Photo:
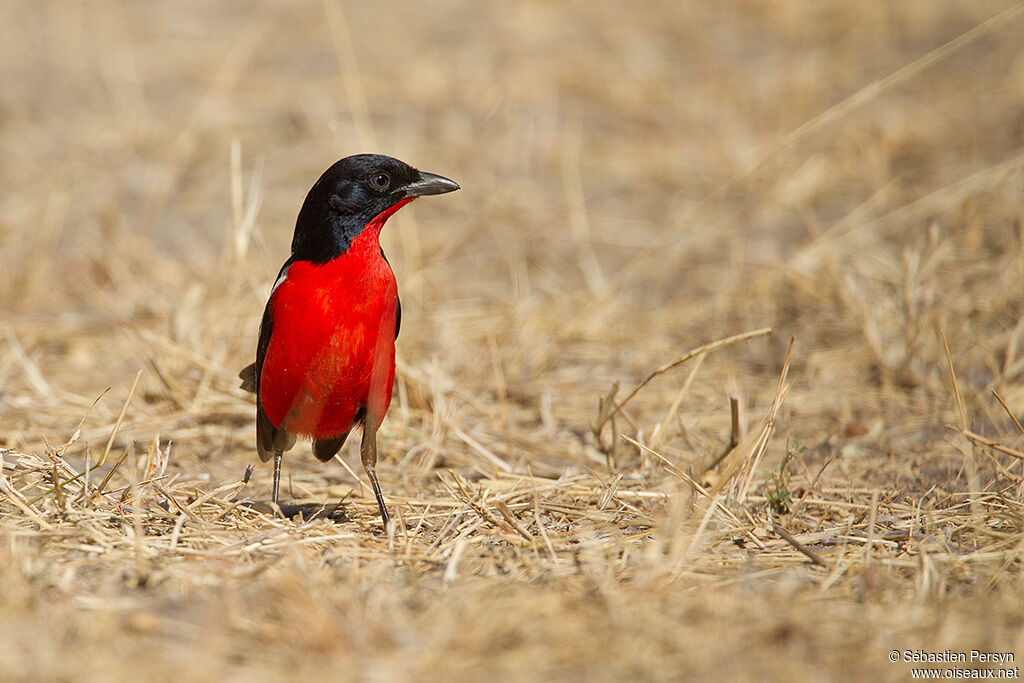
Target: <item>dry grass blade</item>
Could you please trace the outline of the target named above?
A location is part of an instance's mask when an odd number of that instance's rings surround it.
[[[770,335],[772,331],[770,327],[756,330],[724,338],[693,349],[671,361],[660,366],[649,374],[622,400],[612,405],[617,384],[605,400],[598,418],[593,427],[594,432],[599,435],[607,423],[648,384],[658,376],[696,357],[702,356],[724,347],[759,337]]]
[[[664,418],[657,427],[652,437],[649,445],[653,449],[657,449],[664,437],[672,420],[676,417],[686,392],[700,368],[703,361],[706,356],[702,354],[696,357],[693,367],[681,386],[675,397]],[[738,422],[736,428],[738,431]]]
[[[10,325],[4,325],[4,334],[13,353],[15,358],[23,369],[25,374],[36,393],[40,398],[45,400],[53,395],[53,390],[47,382],[36,364],[28,357]]]
[[[360,68],[353,47],[352,35],[341,4],[335,0],[324,0],[324,6],[334,52],[337,60],[345,92],[352,115],[355,131],[361,146],[365,149],[376,149],[375,135]]]
[[[960,428],[950,424],[946,424],[946,429],[956,432],[964,436],[972,442],[978,444],[985,446],[1024,461],[1024,452],[1005,446],[993,440],[966,429]]]
[[[968,430],[968,424],[967,417],[956,376],[955,370],[950,351],[944,332],[940,328],[939,332],[943,345],[953,388],[958,411],[961,419],[962,430]]]
[[[792,354],[795,344],[795,336],[790,341],[779,377],[775,395],[752,446],[746,457],[739,465],[737,472],[736,482],[742,481],[737,490],[737,498],[741,501],[745,500],[755,472],[768,446],[775,429],[778,413],[787,394],[789,387],[787,380]]]
[[[623,434],[623,439],[660,459],[670,470],[676,476],[684,480],[708,501],[710,507],[719,509],[725,516],[731,520],[737,529],[742,529],[742,533],[747,534],[752,542],[760,548],[764,548],[764,544],[743,523],[734,512],[721,503],[718,496],[711,493],[684,471],[671,463],[661,454]],[[701,530],[706,524],[705,520],[701,524]]]
[[[1005,400],[998,392],[993,389],[992,393],[1020,433],[1024,436],[1024,428],[1005,401]]]
[[[105,462],[107,457],[116,438],[118,432],[127,414],[128,408],[134,395],[142,374],[140,369],[136,374],[126,399],[111,431],[110,435],[98,461],[95,466],[102,466]],[[103,486],[99,487],[102,491]]]
[[[771,530],[782,538],[797,550],[809,558],[813,563],[826,568],[830,566],[823,560],[820,555],[801,543],[782,527],[776,524],[771,526]]]
[[[731,395],[729,400],[731,417],[730,428],[730,437],[729,441],[723,449],[708,465],[704,467],[704,475],[719,466],[724,459],[738,446],[742,437],[741,433],[740,412],[739,399]]]

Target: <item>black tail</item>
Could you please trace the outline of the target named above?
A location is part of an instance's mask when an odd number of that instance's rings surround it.
[[[325,462],[331,459],[338,452],[345,442],[348,435],[348,431],[338,437],[327,439],[319,439],[313,441],[313,452],[316,458],[320,461]]]

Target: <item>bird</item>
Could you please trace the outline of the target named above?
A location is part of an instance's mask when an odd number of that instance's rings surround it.
[[[277,511],[282,458],[300,437],[311,439],[313,456],[325,463],[337,454],[353,427],[362,426],[361,462],[370,481],[385,530],[391,521],[376,474],[378,430],[391,401],[395,369],[395,343],[400,329],[402,312],[395,276],[379,242],[380,233],[389,217],[418,197],[453,192],[461,187],[447,177],[420,171],[395,158],[377,154],[358,154],[341,159],[328,168],[308,191],[297,217],[290,252],[273,285],[260,324],[255,361],[239,373],[242,388],[256,395],[256,448],[262,463],[273,459],[272,500]]]

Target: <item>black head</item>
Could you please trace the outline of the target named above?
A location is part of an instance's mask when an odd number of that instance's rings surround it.
[[[371,221],[403,201],[421,196],[446,193],[459,189],[458,184],[444,177],[419,171],[399,160],[381,155],[362,154],[341,159],[324,172],[308,193],[298,216],[292,244],[292,259],[322,263],[342,254]]]

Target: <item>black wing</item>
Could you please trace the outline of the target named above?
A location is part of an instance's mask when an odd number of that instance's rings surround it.
[[[395,329],[395,340],[398,337],[400,329],[401,323],[402,311],[400,299],[396,293],[396,306]]]
[[[396,306],[395,329],[395,340],[398,337],[401,325],[402,312],[400,299],[396,292]],[[381,256],[390,268],[390,264],[382,248],[381,249]]]
[[[263,409],[259,391],[259,379],[261,375],[262,366],[272,333],[273,321],[271,313],[272,291],[265,308],[261,322],[255,362],[242,370],[238,375],[242,381],[241,388],[256,394],[257,400],[256,428],[257,434],[257,451],[262,461],[266,462],[271,458],[275,450],[288,451],[295,443],[295,437],[284,430],[275,427]],[[279,285],[292,261],[288,260],[282,268],[275,283]]]

